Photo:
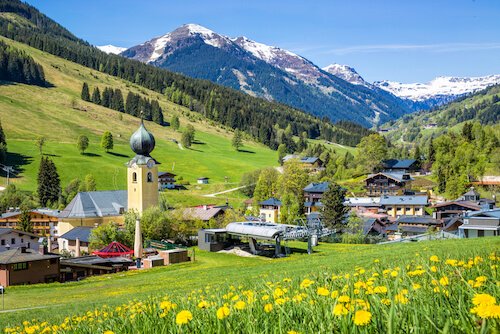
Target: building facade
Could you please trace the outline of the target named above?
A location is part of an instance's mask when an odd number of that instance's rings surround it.
[[[264,219],[265,222],[275,223],[279,223],[280,221],[281,215],[280,210],[282,205],[281,201],[275,198],[269,198],[268,200],[261,202],[259,202],[259,216]]]

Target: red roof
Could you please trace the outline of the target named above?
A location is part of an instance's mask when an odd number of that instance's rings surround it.
[[[110,244],[98,251],[94,251],[93,254],[102,257],[106,258],[111,257],[116,257],[133,255],[134,251],[122,244],[118,242],[112,242]]]

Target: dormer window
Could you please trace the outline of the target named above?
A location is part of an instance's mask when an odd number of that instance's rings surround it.
[[[137,174],[135,171],[132,175],[132,182],[136,183],[137,181]]]
[[[153,176],[151,172],[148,172],[147,177],[147,182],[149,183],[153,182]]]

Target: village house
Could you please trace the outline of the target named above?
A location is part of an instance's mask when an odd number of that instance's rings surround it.
[[[7,250],[0,253],[0,285],[5,287],[13,285],[17,285],[43,283],[49,283],[59,281],[60,264],[59,255],[53,254],[46,254],[42,245],[41,250],[37,251],[29,248],[23,247]]]
[[[380,205],[385,211],[389,217],[396,218],[400,216],[410,215],[413,216],[421,216],[425,215],[424,209],[428,204],[428,196],[381,196],[380,201]]]
[[[365,180],[365,184],[366,194],[369,196],[394,195],[403,194],[411,188],[411,182],[413,180],[408,173],[398,172],[378,172],[380,173],[370,174]]]
[[[158,175],[159,188],[160,190],[167,189],[175,189],[175,176],[177,175],[169,172],[159,172]]]
[[[459,236],[465,238],[472,238],[490,236],[500,236],[500,208],[497,209],[466,213],[463,218],[463,225],[459,226]]]
[[[64,251],[68,252],[74,256],[79,256],[83,254],[89,254],[90,235],[93,227],[87,226],[79,226],[74,228],[62,235],[58,239],[59,251],[60,253]]]
[[[219,206],[211,204],[209,205],[202,205],[194,207],[182,209],[182,213],[183,219],[188,220],[199,220],[204,222],[208,222],[213,219],[220,219],[224,216],[225,212],[229,207],[227,204]]]
[[[208,184],[209,182],[209,178],[207,177],[201,177],[197,179],[197,183],[200,184]]]
[[[57,231],[58,220],[59,210],[43,209],[35,209],[29,211],[30,220],[33,226],[33,233],[43,236],[48,236],[51,232],[51,228],[53,231]],[[19,228],[18,224],[20,220],[22,215],[22,211],[18,209],[6,212],[0,216],[0,227],[13,228]]]
[[[6,251],[6,250],[24,247],[29,249],[38,250],[40,244],[39,242],[40,236],[32,233],[26,232],[21,231],[13,228],[0,228],[0,252]]]
[[[379,213],[381,205],[380,204],[380,197],[346,197],[344,204],[349,207],[357,213],[368,213],[368,212],[376,214]]]
[[[434,210],[433,216],[437,219],[441,219],[459,216],[463,216],[466,212],[475,211],[485,210],[489,210],[493,209],[495,205],[495,201],[488,199],[481,198],[479,193],[472,186],[469,191],[468,191],[457,200],[437,203],[431,206]]]
[[[443,223],[440,221],[429,216],[400,216],[394,223],[386,227],[386,232],[390,240],[396,239],[395,234],[398,233],[400,237],[404,237],[418,235],[430,232],[431,231],[440,231],[443,227]]]
[[[402,160],[394,159],[390,159],[388,160],[383,160],[382,165],[383,171],[388,172],[402,173],[404,174],[409,173],[413,173],[419,170],[419,168],[417,165],[417,161],[414,159],[406,159]]]
[[[325,182],[317,183],[313,182],[308,185],[303,189],[304,193],[305,202],[304,203],[306,214],[309,214],[320,210],[322,206],[321,199],[323,195],[327,190],[330,182]]]
[[[282,205],[281,201],[275,198],[270,198],[265,201],[259,202],[259,216],[264,219],[265,222],[275,223],[279,223],[280,221],[281,214],[280,213],[281,205]]]
[[[300,157],[299,155],[289,154],[290,155],[286,155],[282,160],[284,164],[285,163],[290,160],[294,159],[298,160],[301,164],[302,167],[312,172],[316,172],[322,170],[323,168],[323,161],[320,159],[316,157]]]
[[[116,257],[104,258],[94,255],[69,258],[60,260],[60,281],[63,282],[79,280],[91,276],[127,271],[129,266],[133,264],[133,261],[125,257]]]

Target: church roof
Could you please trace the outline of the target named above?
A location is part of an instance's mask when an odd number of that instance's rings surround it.
[[[128,197],[126,190],[119,190],[115,191],[105,191],[83,192],[79,192],[62,212],[60,213],[59,218],[86,218],[112,216],[118,216],[124,214],[127,210],[128,205],[127,201]]]

